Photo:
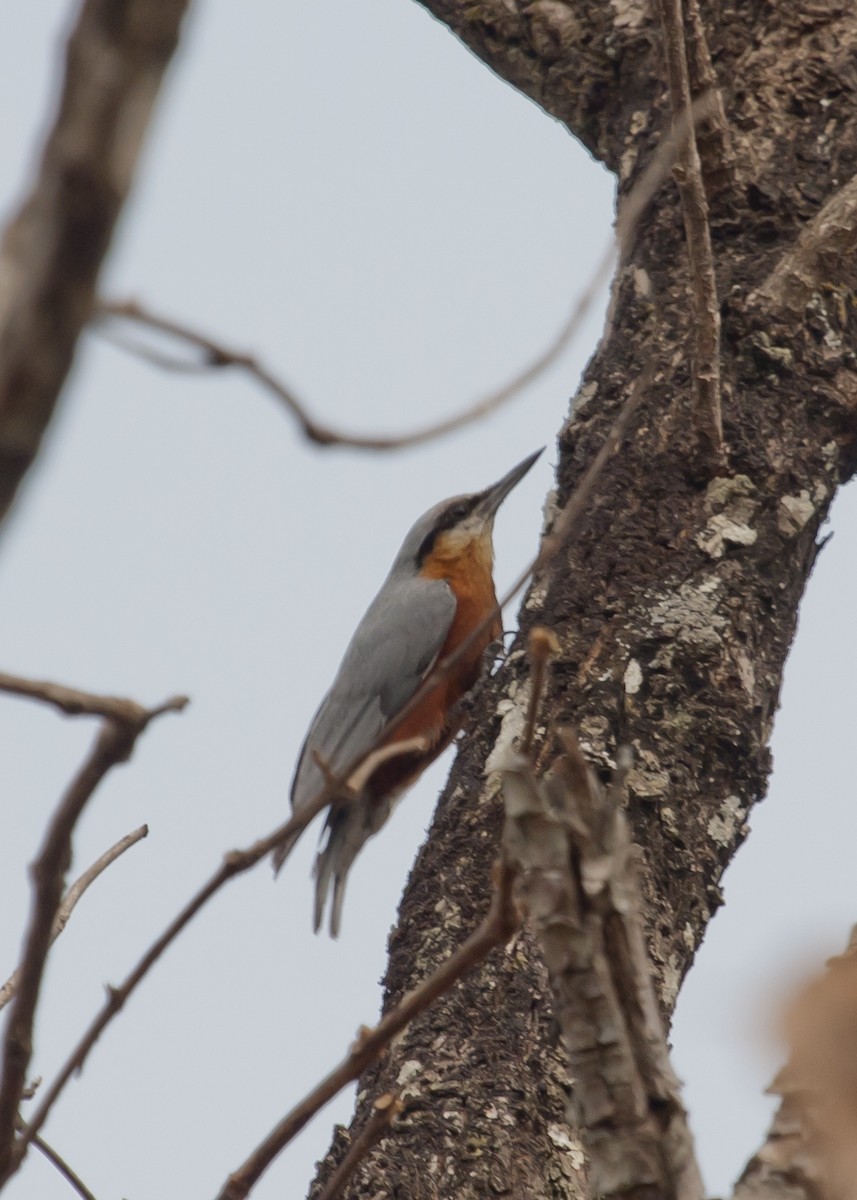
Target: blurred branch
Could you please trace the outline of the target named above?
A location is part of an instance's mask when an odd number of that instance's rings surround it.
[[[512,873],[502,859],[497,865],[490,909],[484,921],[441,966],[390,1010],[373,1029],[364,1028],[344,1059],[278,1123],[247,1159],[228,1179],[218,1194],[218,1200],[243,1200],[278,1154],[331,1099],[375,1061],[396,1035],[466,973],[481,962],[494,947],[506,941],[518,925],[512,902]]]
[[[663,36],[673,120],[673,135],[677,144],[677,161],[673,172],[680,193],[687,245],[694,316],[694,349],[692,367],[694,422],[699,454],[699,464],[708,472],[721,465],[724,457],[720,390],[720,317],[710,232],[708,204],[697,145],[687,61],[681,0],[656,0]],[[704,40],[702,23],[697,21],[696,36]]]
[[[113,862],[132,846],[148,835],[148,826],[144,825],[124,837],[108,850],[86,870],[68,890],[56,914],[51,931],[49,944],[53,944],[62,932],[76,904],[94,880]],[[19,966],[0,988],[0,1011],[11,1000],[18,988],[21,972]]]
[[[853,930],[845,953],[828,961],[828,970],[806,985],[791,1003],[785,1023],[790,1047],[789,1061],[768,1089],[782,1098],[763,1147],[752,1157],[735,1188],[734,1200],[853,1200],[857,1175],[857,1142],[854,1135],[857,1119],[857,928]]]
[[[73,359],[80,331],[90,317],[98,274],[129,187],[159,86],[176,46],[187,0],[129,0],[118,6],[106,0],[85,0],[67,46],[64,79],[58,110],[29,196],[6,230],[0,250],[0,520],[6,514],[24,474],[34,460]]]
[[[372,1149],[381,1142],[389,1131],[393,1120],[402,1110],[402,1102],[396,1093],[385,1093],[374,1101],[370,1117],[358,1135],[352,1142],[342,1160],[314,1200],[336,1200],[360,1164]]]
[[[162,353],[152,347],[107,333],[110,340],[129,352],[162,369],[190,373],[229,368],[241,370],[276,398],[296,421],[306,439],[320,446],[342,446],[373,451],[391,451],[431,441],[484,418],[518,395],[551,367],[572,342],[608,276],[613,257],[612,243],[573,308],[567,320],[552,341],[525,367],[502,386],[487,393],[455,415],[401,435],[361,434],[333,428],[318,421],[294,390],[252,354],[229,346],[185,324],[165,317],[134,301],[103,302],[96,311],[99,319],[125,320],[169,336],[201,352],[199,360],[186,360]]]
[[[126,698],[97,695],[50,682],[30,680],[0,672],[0,691],[53,705],[68,715],[98,716],[133,726],[141,722],[145,724],[163,713],[182,710],[189,702],[187,697],[180,696],[172,697],[154,709],[146,709],[136,702]]]
[[[562,731],[563,753],[544,780],[537,780],[530,759],[508,747],[499,766],[506,812],[504,847],[515,874],[515,898],[539,941],[548,972],[556,1016],[568,1056],[580,1137],[587,1155],[593,1195],[637,1200],[654,1194],[666,1200],[701,1200],[704,1193],[677,1081],[672,1069],[654,990],[643,930],[643,905],[628,826],[620,805],[631,752],[623,751],[611,786],[605,790],[584,760],[572,731]]]
[[[18,1168],[28,1143],[38,1130],[31,1127],[16,1141],[16,1123],[32,1049],[33,1022],[46,960],[62,898],[64,877],[70,863],[72,833],[86,803],[109,770],[130,757],[136,742],[151,720],[168,711],[180,711],[188,701],[179,696],[149,711],[130,701],[122,701],[121,716],[118,710],[104,720],[91,751],[69,786],[50,822],[38,857],[32,866],[33,898],[29,928],[26,936],[17,984],[3,1043],[0,1083],[0,1186]]]
[[[400,435],[362,434],[332,428],[317,420],[292,388],[252,354],[229,345],[185,323],[167,317],[135,301],[102,301],[94,313],[106,337],[131,353],[162,369],[187,373],[205,372],[226,368],[240,369],[275,397],[293,417],[307,439],[321,446],[342,446],[373,451],[390,451],[433,440],[481,419],[516,397],[555,363],[573,341],[594,304],[617,258],[622,259],[628,250],[642,214],[665,179],[673,163],[676,137],[682,136],[688,124],[713,118],[714,93],[708,93],[676,120],[672,138],[663,139],[652,160],[622,204],[615,231],[557,336],[525,367],[499,388],[491,391],[451,417]],[[130,341],[110,332],[109,321],[125,321],[167,336],[199,352],[198,359],[183,359],[135,340]]]

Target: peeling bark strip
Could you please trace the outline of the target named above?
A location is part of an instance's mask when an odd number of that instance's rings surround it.
[[[500,765],[505,813],[504,843],[510,864],[516,871],[515,896],[537,937],[547,968],[561,1037],[569,1057],[573,1106],[588,1161],[591,1187],[596,1197],[630,1200],[702,1200],[704,1191],[677,1079],[673,1071],[656,997],[643,932],[643,906],[628,823],[619,806],[631,756],[627,746],[619,749],[617,770],[606,790],[588,766],[570,729],[559,733],[563,752],[541,781],[537,780],[530,759],[508,748]]]
[[[857,9],[837,0],[771,5],[705,0],[699,7],[734,144],[734,182],[710,194],[712,250],[722,304],[721,373],[725,438],[732,466],[702,489],[691,476],[688,278],[680,204],[672,186],[662,187],[615,279],[612,319],[560,438],[559,489],[562,502],[590,462],[643,363],[655,361],[660,373],[635,421],[635,434],[599,482],[582,535],[539,576],[522,609],[523,639],[535,622],[553,628],[561,642],[541,723],[575,725],[587,758],[611,769],[617,744],[632,744],[637,762],[629,778],[628,818],[642,854],[648,941],[666,1014],[720,897],[719,878],[745,833],[748,810],[764,794],[769,765],[768,741],[799,601],[817,553],[816,536],[837,486],[857,465],[857,255],[811,256],[807,290],[795,303],[758,293],[780,263],[794,262],[812,229],[827,239],[820,213],[857,172]],[[557,1037],[544,965],[532,940],[523,935],[413,1025],[384,1063],[363,1076],[354,1133],[367,1121],[370,1099],[400,1083],[407,1108],[398,1125],[395,1150],[377,1146],[360,1167],[346,1193],[350,1200],[590,1197],[584,1156],[567,1125],[568,1070]],[[647,0],[423,0],[484,62],[563,122],[619,178],[620,210],[670,119],[656,23]],[[391,938],[384,1007],[392,1005],[472,928],[488,904],[484,886],[499,836],[495,743],[511,744],[527,724],[528,663],[517,647],[485,693],[484,710],[462,747],[402,901],[399,926]],[[328,1177],[348,1140],[340,1135],[319,1176]]]
[[[0,520],[6,515],[21,480],[34,459],[69,369],[80,332],[91,313],[97,277],[130,184],[161,80],[174,51],[188,0],[85,0],[67,49],[65,77],[59,110],[44,151],[37,179],[28,198],[6,231],[0,251]]]

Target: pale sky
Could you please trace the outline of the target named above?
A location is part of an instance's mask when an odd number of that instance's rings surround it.
[[[237,375],[190,377],[161,373],[93,335],[86,338],[46,447],[0,543],[1,669],[154,703],[177,691],[193,697],[185,715],[161,719],[95,795],[76,836],[74,874],[135,825],[148,821],[151,835],[94,885],[52,953],[37,1029],[33,1073],[50,1078],[102,1000],[229,848],[250,843],[284,819],[295,754],[347,641],[415,517],[443,496],[483,487],[540,444],[549,450],[501,510],[497,525],[498,583],[508,583],[533,553],[555,461],[554,438],[600,330],[600,311],[564,360],[511,406],[485,424],[422,448],[383,457],[309,447],[275,403]],[[610,234],[612,181],[561,128],[493,75],[410,0],[243,5],[213,0],[198,6],[159,109],[145,160],[106,273],[105,295],[135,298],[261,356],[330,423],[367,431],[398,431],[450,413],[522,366],[559,326]],[[266,863],[222,893],[160,963],[71,1084],[44,1132],[101,1200],[209,1197],[290,1106],[340,1057],[359,1025],[377,1017],[386,941],[405,879],[448,766],[446,758],[428,773],[353,869],[340,941],[311,935],[311,832],[276,885]],[[857,589],[857,496],[844,495],[805,602],[775,735],[776,768],[769,798],[753,818],[754,833],[725,880],[727,906],[715,920],[680,1000],[673,1038],[709,1190],[722,1194],[762,1136],[772,1102],[761,1094],[778,1062],[772,1015],[786,981],[841,948],[857,915],[853,865],[853,597]],[[0,848],[0,976],[16,965],[29,899],[26,871],[52,808],[91,740],[94,724],[0,696],[0,761],[5,817]],[[19,196],[53,100],[60,46],[74,6],[46,0],[17,7],[0,40],[0,203],[7,214]],[[331,1104],[269,1171],[254,1196],[299,1198],[351,1098]],[[34,1153],[6,1193],[14,1200],[68,1200],[68,1185]]]

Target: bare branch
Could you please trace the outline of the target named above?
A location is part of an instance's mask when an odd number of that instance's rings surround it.
[[[677,142],[677,161],[674,172],[681,199],[687,245],[694,314],[693,392],[694,424],[699,450],[700,465],[708,471],[724,462],[720,390],[720,318],[710,234],[708,204],[697,145],[688,72],[682,13],[682,0],[656,0],[664,41],[675,137]]]
[[[77,1174],[49,1143],[39,1136],[35,1136],[32,1140],[34,1145],[67,1181],[83,1200],[95,1200],[94,1195]],[[26,1130],[26,1123],[19,1120],[19,1129]]]
[[[132,700],[125,698],[97,695],[50,682],[32,680],[0,672],[0,691],[53,705],[68,715],[97,716],[133,725],[142,722],[147,723],[156,716],[168,711],[181,711],[190,702],[186,696],[174,696],[155,709],[147,709]]]
[[[56,914],[50,936],[51,945],[61,934],[76,904],[94,880],[113,862],[132,846],[148,835],[148,826],[144,825],[124,837],[97,859],[77,880],[68,890]],[[0,988],[0,1011],[10,1001],[18,988],[21,972],[19,966]]]
[[[64,82],[58,112],[43,154],[35,184],[17,216],[7,229],[0,252],[0,519],[7,512],[23,476],[34,459],[72,361],[80,331],[90,316],[98,274],[128,190],[159,85],[175,48],[188,0],[131,0],[118,7],[103,0],[85,0],[68,44]]]
[[[428,737],[420,735],[411,738],[383,745],[368,754],[347,781],[347,788],[357,796],[362,791],[377,768],[390,760],[418,752],[425,753],[429,745]]]
[[[199,359],[182,359],[135,341],[130,342],[102,329],[102,333],[124,349],[163,369],[191,373],[228,368],[241,369],[275,397],[296,421],[305,437],[321,446],[343,446],[374,451],[390,451],[433,440],[482,419],[518,395],[553,365],[575,338],[611,272],[616,257],[623,258],[630,248],[639,220],[673,164],[676,138],[690,122],[714,119],[717,93],[709,91],[681,117],[677,117],[672,139],[664,139],[641,177],[622,204],[613,240],[606,247],[559,333],[534,360],[500,388],[491,391],[452,417],[400,435],[362,434],[333,428],[318,421],[295,391],[252,354],[232,347],[187,324],[161,315],[133,300],[100,302],[95,315],[102,325],[112,319],[128,321],[174,339],[200,352]]]
[[[183,698],[148,711],[130,703],[125,717],[115,716],[104,721],[91,751],[67,790],[51,820],[39,855],[32,868],[33,898],[29,929],[26,936],[17,985],[3,1044],[2,1076],[0,1080],[0,1185],[16,1170],[29,1140],[39,1130],[31,1128],[16,1141],[16,1121],[32,1050],[32,1029],[45,963],[62,897],[64,876],[71,860],[71,838],[76,823],[93,792],[110,769],[130,757],[137,739],[152,719],[161,713],[183,707]]]
[[[801,322],[806,306],[815,290],[840,286],[846,271],[853,277],[855,257],[857,253],[857,174],[832,196],[816,216],[804,226],[795,243],[781,258],[758,292],[760,298]]]
[[[484,418],[518,395],[552,366],[572,342],[608,276],[613,257],[612,244],[599,263],[589,284],[580,295],[566,321],[552,341],[524,368],[502,386],[489,392],[453,416],[401,435],[363,434],[332,428],[315,419],[293,389],[250,353],[231,347],[185,324],[165,317],[134,301],[103,302],[97,313],[101,319],[123,319],[167,335],[200,351],[199,360],[183,360],[141,344],[107,335],[116,344],[154,365],[168,370],[191,373],[227,368],[241,369],[277,399],[297,422],[304,436],[313,443],[323,446],[341,446],[372,451],[391,451],[433,440]]]
[[[525,730],[520,747],[520,753],[529,759],[533,744],[549,659],[559,652],[559,643],[553,631],[537,625],[530,631],[528,648],[533,667],[530,684],[530,692]]]
[[[491,907],[484,921],[441,966],[390,1010],[372,1030],[364,1028],[344,1059],[278,1123],[247,1159],[228,1179],[218,1195],[218,1200],[243,1200],[280,1152],[324,1105],[375,1061],[396,1035],[466,973],[481,962],[494,947],[507,940],[518,924],[511,901],[512,873],[502,861],[497,864]]]
[[[583,758],[573,734],[564,731],[564,753],[543,782],[536,780],[531,762],[523,755],[507,748],[501,769],[506,813],[504,845],[516,872],[515,896],[539,940],[549,974],[555,1012],[569,1057],[581,1137],[588,1157],[592,1191],[599,1196],[641,1200],[654,1194],[667,1200],[700,1200],[704,1194],[677,1080],[672,1071],[643,934],[643,903],[635,868],[632,841],[619,799],[630,756],[626,749],[611,792],[605,792]]]
[[[402,1111],[403,1105],[397,1093],[386,1093],[374,1101],[371,1114],[364,1127],[350,1145],[344,1157],[315,1200],[336,1200],[360,1164],[372,1149],[382,1141],[388,1132],[395,1117]]]

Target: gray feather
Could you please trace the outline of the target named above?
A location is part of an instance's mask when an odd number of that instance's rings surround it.
[[[437,511],[431,510],[410,531],[383,587],[361,621],[347,649],[334,682],[315,715],[301,751],[291,789],[291,802],[296,813],[313,801],[325,785],[325,776],[312,751],[316,751],[329,771],[339,775],[369,751],[386,725],[411,699],[442,648],[455,613],[456,603],[450,587],[443,580],[429,580],[414,574],[416,556],[426,532],[433,526]],[[325,843],[316,860],[315,926],[319,926],[332,880],[335,888],[330,932],[338,933],[346,876],[363,843],[388,819],[396,797],[389,797],[379,803],[332,805],[328,814]],[[275,864],[278,870],[293,844],[275,853]]]

